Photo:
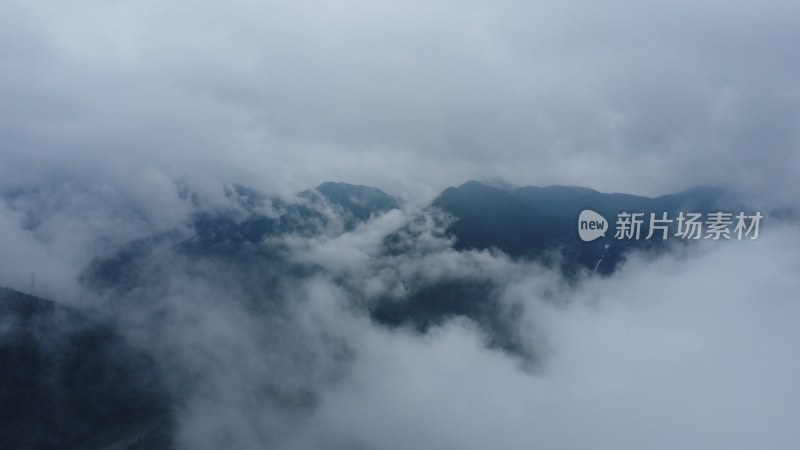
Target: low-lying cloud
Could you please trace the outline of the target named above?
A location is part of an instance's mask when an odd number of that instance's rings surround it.
[[[115,318],[131,341],[152,353],[173,397],[174,442],[180,448],[515,448],[596,449],[701,447],[706,448],[785,448],[793,443],[793,423],[800,395],[795,382],[799,372],[796,323],[800,310],[797,300],[797,227],[773,221],[756,241],[701,242],[691,246],[677,246],[663,254],[634,254],[610,277],[588,276],[571,283],[549,267],[513,260],[500,253],[484,251],[455,252],[436,213],[411,207],[378,216],[350,231],[318,236],[289,235],[283,244],[288,260],[314,270],[283,273],[279,284],[259,292],[259,278],[270,278],[273,266],[254,266],[251,274],[216,262],[160,253],[150,261],[161,275],[123,295],[89,296],[91,307]],[[400,302],[416,283],[455,277],[488,279],[497,285],[498,300],[509,312],[507,325],[528,352],[520,354],[491,346],[491,328],[464,317],[452,317],[422,333],[408,327],[386,327],[369,316],[370,303],[388,297]],[[379,250],[383,238],[402,229],[407,251],[396,256]]]
[[[653,261],[634,257],[614,277],[587,279],[562,302],[543,301],[536,290],[524,288],[535,280],[523,280],[508,286],[508,292],[526,305],[524,321],[545,338],[549,351],[540,371],[528,372],[512,356],[487,349],[476,327],[457,320],[423,337],[361,325],[351,377],[324,395],[310,427],[311,447],[346,448],[552,448],[556,449],[681,448],[785,448],[794,442],[792,418],[797,416],[799,395],[795,381],[799,373],[796,321],[800,312],[797,296],[797,229],[774,229],[759,242],[733,243],[691,250],[689,255],[671,255]]]

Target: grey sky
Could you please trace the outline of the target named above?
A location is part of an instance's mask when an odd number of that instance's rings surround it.
[[[745,186],[794,187],[798,176],[799,64],[796,54],[798,4],[787,0],[754,3],[704,2],[449,1],[433,2],[300,1],[162,2],[29,2],[6,0],[0,7],[0,175],[5,186],[18,186],[41,178],[113,184],[132,191],[149,185],[153,176],[212,184],[242,182],[270,191],[291,192],[331,179],[375,185],[407,198],[427,200],[443,188],[470,179],[504,179],[517,184],[581,184],[603,190],[655,194],[678,190],[690,184],[732,181]]]

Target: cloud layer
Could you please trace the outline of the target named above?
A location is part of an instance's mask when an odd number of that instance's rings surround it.
[[[659,255],[635,254],[611,277],[587,277],[572,285],[553,270],[488,252],[454,252],[437,230],[437,222],[420,220],[418,210],[393,211],[345,233],[310,238],[290,235],[284,244],[290,260],[316,269],[282,277],[278,289],[253,290],[272,273],[269,265],[252,267],[252,274],[209,260],[171,259],[160,253],[154,263],[165,276],[152,279],[120,299],[112,296],[108,308],[125,324],[132,339],[153,352],[177,399],[175,440],[179,448],[454,448],[513,448],[597,449],[702,447],[712,449],[783,448],[792,444],[800,394],[795,381],[799,374],[796,321],[800,318],[796,254],[800,247],[796,226],[772,222],[757,241],[703,242]],[[513,313],[507,325],[534,359],[490,347],[492,328],[457,316],[423,334],[408,328],[389,328],[372,320],[363,308],[387,295],[402,302],[404,291],[421,282],[453,278],[488,278],[498,286],[500,304]],[[399,256],[379,251],[383,237],[412,223],[406,251]]]
[[[224,4],[84,1],[77,3],[7,1],[2,7],[1,157],[3,185],[17,186],[45,179],[85,180],[145,191],[159,178],[188,179],[198,185],[240,182],[273,192],[293,192],[332,179],[374,185],[410,199],[429,199],[443,188],[470,178],[507,180],[519,184],[584,184],[601,190],[662,194],[693,184],[728,182],[767,190],[791,187],[798,177],[798,66],[793,54],[798,32],[791,19],[799,13],[794,2],[771,0],[756,7],[716,2],[658,2],[645,5],[623,0],[592,4],[581,2],[401,2],[237,1]]]
[[[354,340],[357,356],[350,378],[323,396],[309,432],[319,438],[307,446],[341,448],[504,448],[603,449],[636,448],[670,449],[688,447],[745,449],[760,446],[779,449],[794,442],[791,419],[797,416],[800,393],[794,381],[799,374],[796,321],[800,313],[797,291],[796,229],[785,229],[757,242],[703,248],[654,260],[633,257],[617,276],[591,280],[568,294],[566,303],[543,300],[541,294],[542,274],[506,284],[507,295],[525,305],[525,326],[536,330],[528,344],[541,346],[543,338],[548,350],[542,370],[527,371],[513,357],[487,349],[480,333],[469,323],[455,321],[423,338],[374,328],[362,323]]]

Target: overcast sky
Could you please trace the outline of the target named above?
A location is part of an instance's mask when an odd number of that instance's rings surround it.
[[[800,59],[797,55],[799,3],[787,0],[754,2],[609,0],[604,2],[552,1],[287,1],[168,2],[76,1],[0,1],[0,182],[5,189],[48,180],[105,184],[147,195],[152,185],[179,178],[204,187],[239,181],[267,191],[293,192],[330,179],[373,185],[409,199],[426,201],[445,187],[470,179],[503,180],[522,185],[577,184],[604,190],[660,195],[694,184],[727,182],[770,189],[796,186],[800,165]]]

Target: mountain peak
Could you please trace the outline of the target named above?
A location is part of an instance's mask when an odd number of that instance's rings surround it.
[[[320,184],[314,189],[324,195],[328,194],[339,193],[360,194],[369,193],[389,197],[391,196],[378,188],[364,185],[350,184],[345,182],[327,181]]]
[[[358,219],[365,220],[375,213],[379,213],[400,207],[400,202],[395,198],[378,188],[361,185],[355,185],[342,182],[329,182],[320,183],[314,190],[331,203],[353,213]],[[304,191],[303,195],[310,196],[310,191]]]
[[[474,180],[470,180],[458,186],[458,189],[492,189],[503,190],[496,187],[491,186],[488,184],[478,181]]]

